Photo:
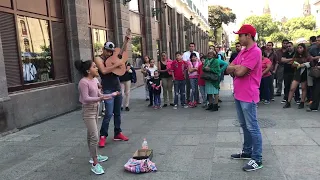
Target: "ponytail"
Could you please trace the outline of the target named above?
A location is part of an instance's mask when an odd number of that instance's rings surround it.
[[[93,62],[92,60],[83,61],[81,60],[76,60],[74,63],[74,64],[76,68],[82,75],[86,77],[87,75],[88,77],[88,72],[86,72],[90,69]]]

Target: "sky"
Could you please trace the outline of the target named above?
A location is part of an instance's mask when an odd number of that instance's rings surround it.
[[[237,30],[245,18],[251,15],[261,15],[263,12],[263,8],[266,4],[266,0],[208,0],[209,5],[220,5],[225,6],[231,8],[236,15],[237,16],[237,20],[236,24],[231,24],[227,27],[227,31],[232,32],[233,30]],[[271,12],[272,17],[278,19],[276,20],[281,20],[281,18],[285,16],[289,19],[295,17],[296,17],[302,16],[303,11],[302,7],[305,0],[269,0],[269,5]],[[315,0],[310,0],[310,1],[312,12],[316,11],[315,10],[312,4]]]

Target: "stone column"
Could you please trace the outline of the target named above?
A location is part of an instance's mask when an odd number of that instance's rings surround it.
[[[0,102],[2,102],[10,99],[8,95],[8,90],[6,76],[4,60],[3,51],[2,47],[1,34],[0,35]]]
[[[185,39],[186,31],[184,31],[184,29],[185,23],[183,14],[182,13],[178,22],[179,24],[180,22],[181,32],[178,33],[180,41],[180,47],[179,51],[183,51],[186,45],[184,44],[186,44]]]
[[[124,4],[123,6],[123,1],[112,1],[112,7],[114,16],[113,17],[114,27],[114,31],[115,37],[114,35],[115,43],[114,41],[115,45],[116,46],[121,48],[125,39],[127,29],[130,28],[130,22],[128,4],[128,2],[126,6]],[[131,62],[132,58],[132,51],[130,43],[131,43],[129,40],[128,44],[127,49],[126,49],[128,53],[128,61]]]
[[[178,27],[178,24],[176,23],[179,23],[177,17],[177,12],[175,8],[173,8],[172,11],[172,15],[171,32],[171,36],[172,50],[172,54],[173,54],[179,50],[179,46],[178,48],[179,43],[179,39],[178,37],[180,32],[177,31]]]
[[[64,5],[64,11],[66,23],[66,30],[68,46],[69,54],[70,66],[71,76],[72,82],[78,83],[81,78],[81,76],[76,70],[73,63],[77,60],[87,60],[92,59],[92,48],[91,33],[88,27],[88,9],[86,0],[69,0],[67,1],[63,1]]]
[[[151,56],[156,60],[157,60],[157,56],[156,39],[157,36],[156,31],[156,24],[155,19],[152,15],[153,1],[154,0],[145,0],[144,3],[144,8],[145,6],[144,12],[145,16],[145,20],[144,22],[145,24],[146,40],[147,54]],[[163,7],[162,5],[160,8]]]
[[[160,16],[161,19],[160,30],[162,41],[162,45],[161,43],[162,49],[162,51],[168,52],[169,48],[168,31],[169,33],[168,24],[168,9],[170,8],[166,7],[168,8],[164,9]],[[161,6],[159,7],[164,7],[164,3],[165,2],[161,1]]]

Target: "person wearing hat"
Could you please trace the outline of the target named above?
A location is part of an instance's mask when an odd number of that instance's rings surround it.
[[[260,101],[259,96],[259,89],[262,76],[262,54],[260,49],[255,41],[256,29],[251,25],[245,24],[238,31],[234,33],[239,35],[239,41],[241,45],[245,47],[245,48],[241,50],[236,58],[227,68],[227,73],[232,75],[234,78],[234,95],[237,113],[240,124],[243,130],[244,140],[242,152],[238,154],[232,154],[231,159],[246,159],[250,160],[243,168],[244,171],[253,171],[262,168],[262,137],[257,118],[257,103]]]
[[[106,62],[113,54],[115,46],[112,42],[106,42],[103,48],[103,52],[100,56],[95,58],[94,62],[95,62],[98,68],[101,79],[102,88],[104,94],[109,94],[115,92],[121,92],[121,87],[119,77],[111,72],[115,69],[122,65],[121,60],[112,65],[108,67],[106,66]],[[108,134],[109,123],[113,115],[114,117],[114,141],[127,141],[129,140],[126,136],[122,134],[121,125],[121,113],[122,95],[120,95],[104,101],[105,107],[105,114],[100,131],[100,136],[99,147],[104,147],[105,145]]]

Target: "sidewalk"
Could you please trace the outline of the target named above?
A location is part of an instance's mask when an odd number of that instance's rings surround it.
[[[223,102],[218,112],[207,112],[200,107],[193,109],[182,109],[174,110],[170,107],[159,110],[154,110],[146,107],[147,103],[144,99],[144,88],[140,87],[132,91],[131,111],[123,113],[122,129],[124,133],[131,139],[127,142],[111,142],[113,125],[110,126],[110,135],[107,146],[101,150],[101,154],[109,156],[109,160],[101,165],[106,169],[105,175],[97,176],[90,172],[89,155],[86,140],[86,130],[81,117],[81,111],[76,111],[65,115],[25,129],[13,134],[0,138],[0,180],[11,180],[15,179],[28,180],[86,180],[90,179],[99,180],[132,180],[136,179],[169,180],[262,180],[315,180],[320,179],[320,112],[308,113],[303,110],[298,110],[295,104],[291,109],[283,109],[279,97],[271,105],[259,105],[260,124],[263,128],[263,150],[264,168],[256,172],[244,173],[241,168],[246,161],[230,160],[230,154],[241,151],[242,135],[237,122],[236,114],[230,87],[231,78],[226,78],[222,87],[221,98]],[[132,155],[136,149],[140,148],[144,137],[147,138],[149,147],[154,149],[154,160],[159,172],[138,175],[125,172],[123,166]]]

